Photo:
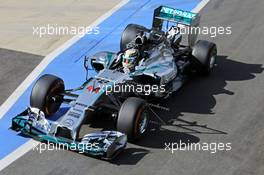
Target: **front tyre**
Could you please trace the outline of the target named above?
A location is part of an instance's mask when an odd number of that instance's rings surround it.
[[[119,111],[117,122],[117,130],[126,134],[127,134],[128,138],[130,141],[134,141],[140,138],[147,132],[147,128],[149,123],[149,116],[146,104],[146,102],[142,99],[134,97],[131,97],[124,101]]]
[[[34,107],[39,109],[44,112],[46,116],[49,116],[57,112],[62,102],[63,96],[60,94],[64,92],[65,88],[63,80],[53,75],[47,74],[45,74],[38,79],[33,88],[31,94],[30,99],[30,103],[31,107]]]
[[[216,58],[217,56],[217,49],[216,44],[203,40],[198,40],[194,46],[192,51],[192,55],[194,59],[194,62],[196,66],[196,68],[199,74],[203,76],[208,76],[212,71],[214,67]]]

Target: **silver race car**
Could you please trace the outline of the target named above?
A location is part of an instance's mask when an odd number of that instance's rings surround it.
[[[199,14],[164,6],[161,6],[154,10],[152,29],[148,29],[142,26],[135,24],[129,24],[123,32],[120,44],[120,52],[116,53],[110,52],[99,52],[93,56],[84,58],[84,66],[88,72],[90,65],[97,72],[96,76],[89,78],[79,87],[75,89],[65,90],[65,86],[63,80],[53,75],[46,74],[39,78],[32,89],[30,100],[30,106],[35,109],[39,109],[39,112],[26,112],[14,118],[12,124],[12,128],[21,131],[41,140],[55,140],[59,142],[67,140],[67,144],[83,142],[78,134],[83,123],[89,123],[91,119],[98,116],[109,117],[114,121],[116,131],[104,131],[84,137],[89,142],[94,139],[102,143],[99,148],[105,148],[98,152],[93,150],[86,153],[94,155],[97,153],[104,157],[110,157],[120,150],[124,148],[126,144],[126,136],[130,141],[135,141],[146,135],[151,117],[149,99],[154,98],[168,98],[170,94],[178,90],[191,75],[196,74],[203,76],[208,76],[213,69],[217,52],[216,44],[207,41],[201,40],[196,41],[197,34],[191,32],[187,38],[188,44],[182,44],[183,36],[180,31],[183,26],[189,28],[199,26],[200,16]],[[66,103],[70,106],[69,110],[54,123],[46,122],[46,128],[43,123],[35,125],[28,118],[34,118],[35,123],[41,123],[37,113],[43,113],[43,119],[50,116],[58,111],[62,103]],[[165,21],[167,26],[164,30]],[[42,128],[41,133],[38,127]],[[108,143],[106,147],[103,143]],[[34,133],[31,132],[37,129]]]

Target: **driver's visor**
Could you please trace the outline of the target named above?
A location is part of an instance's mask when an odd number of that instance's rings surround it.
[[[135,59],[136,58],[130,58],[132,57],[128,58],[124,57],[126,58],[123,58],[123,62],[129,64],[133,63]]]

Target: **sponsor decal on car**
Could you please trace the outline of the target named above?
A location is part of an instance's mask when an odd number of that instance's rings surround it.
[[[87,88],[88,92],[98,93],[99,92],[101,88],[100,87],[96,87],[95,89],[95,87],[91,85],[92,86],[88,86]]]

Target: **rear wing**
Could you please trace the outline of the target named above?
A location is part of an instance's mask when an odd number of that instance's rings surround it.
[[[162,29],[163,21],[167,21],[188,26],[198,26],[200,21],[200,15],[197,13],[195,13],[188,11],[177,9],[165,6],[160,6],[154,10],[153,22],[152,27],[157,29],[160,30]]]

